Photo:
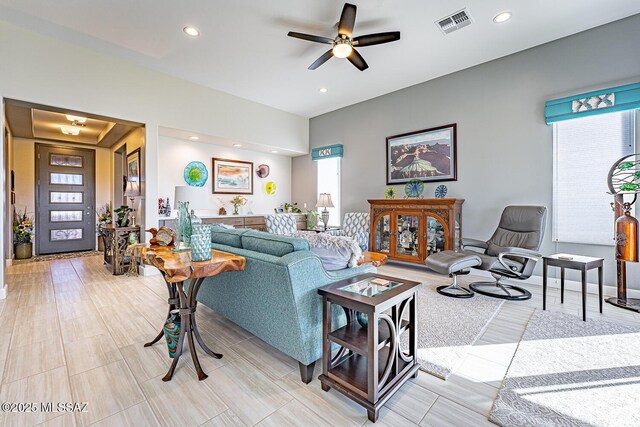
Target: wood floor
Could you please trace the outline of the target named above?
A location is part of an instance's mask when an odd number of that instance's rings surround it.
[[[300,381],[297,362],[200,305],[197,316],[205,341],[225,358],[218,360],[199,353],[209,379],[198,381],[188,356],[183,357],[172,382],[161,382],[170,362],[162,341],[151,348],[143,348],[142,343],[155,336],[163,323],[166,310],[166,288],[160,276],[144,277],[112,276],[103,265],[100,257],[79,258],[21,264],[9,267],[9,293],[7,299],[0,301],[0,371],[1,377],[0,402],[88,402],[87,413],[0,413],[0,426],[62,426],[85,425],[108,426],[287,426],[369,426],[364,409],[334,391],[323,392],[317,379],[307,386]],[[542,307],[539,287],[531,286],[534,296],[529,302],[506,302],[458,369],[445,382],[422,371],[389,401],[376,424],[380,426],[478,426],[490,424],[486,418],[525,326],[535,307]],[[605,304],[605,315],[597,314],[597,297],[589,295],[588,318],[605,318],[622,323],[640,324],[640,316]],[[381,268],[381,272],[424,282],[448,280],[417,269],[388,265]],[[580,315],[579,293],[567,292],[564,305],[560,306],[558,291],[550,290],[549,309]]]

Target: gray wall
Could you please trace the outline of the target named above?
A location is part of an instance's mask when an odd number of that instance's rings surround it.
[[[629,18],[398,91],[313,118],[310,122],[310,148],[338,143],[344,144],[345,151],[342,168],[342,200],[343,212],[368,210],[367,198],[382,198],[386,187],[385,174],[385,137],[391,135],[452,123],[458,124],[458,181],[445,183],[449,188],[448,196],[466,199],[463,211],[464,236],[487,239],[495,228],[503,207],[510,204],[540,204],[552,208],[552,127],[545,124],[543,109],[546,100],[579,93],[587,90],[640,81],[640,14]],[[316,188],[316,166],[308,155],[293,160],[293,200],[299,203],[315,204]],[[544,253],[567,252],[606,257],[605,274],[606,284],[613,285],[615,281],[615,266],[612,247],[558,244],[551,242],[551,227],[548,227],[542,249]],[[631,266],[630,287],[640,288],[638,268]],[[432,195],[437,184],[426,184],[425,196]],[[577,213],[589,206],[576,206]]]

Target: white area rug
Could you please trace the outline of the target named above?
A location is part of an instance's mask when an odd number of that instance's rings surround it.
[[[490,414],[490,420],[504,426],[640,426],[640,328],[634,328],[600,320],[589,320],[585,323],[578,317],[561,313],[536,310],[527,326]]]
[[[477,294],[472,298],[453,298],[444,296],[437,293],[436,289],[441,283],[431,285],[424,283],[418,291],[418,358],[422,370],[443,379],[447,378],[463,359],[473,344],[485,330],[488,324],[498,311],[505,300],[482,296]],[[465,278],[458,278],[459,283],[466,287]],[[406,348],[406,342],[402,345]]]

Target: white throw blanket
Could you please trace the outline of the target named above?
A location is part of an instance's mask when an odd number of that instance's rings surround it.
[[[293,237],[303,238],[309,242],[311,251],[317,254],[321,259],[326,270],[335,270],[355,267],[358,265],[358,261],[362,256],[362,251],[357,242],[349,237],[341,236],[332,236],[324,233],[304,232],[297,232],[290,235]]]

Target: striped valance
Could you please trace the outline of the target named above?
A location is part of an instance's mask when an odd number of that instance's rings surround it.
[[[605,89],[549,101],[545,103],[545,116],[547,124],[559,121],[594,115],[640,108],[640,83],[636,83],[612,88]]]

